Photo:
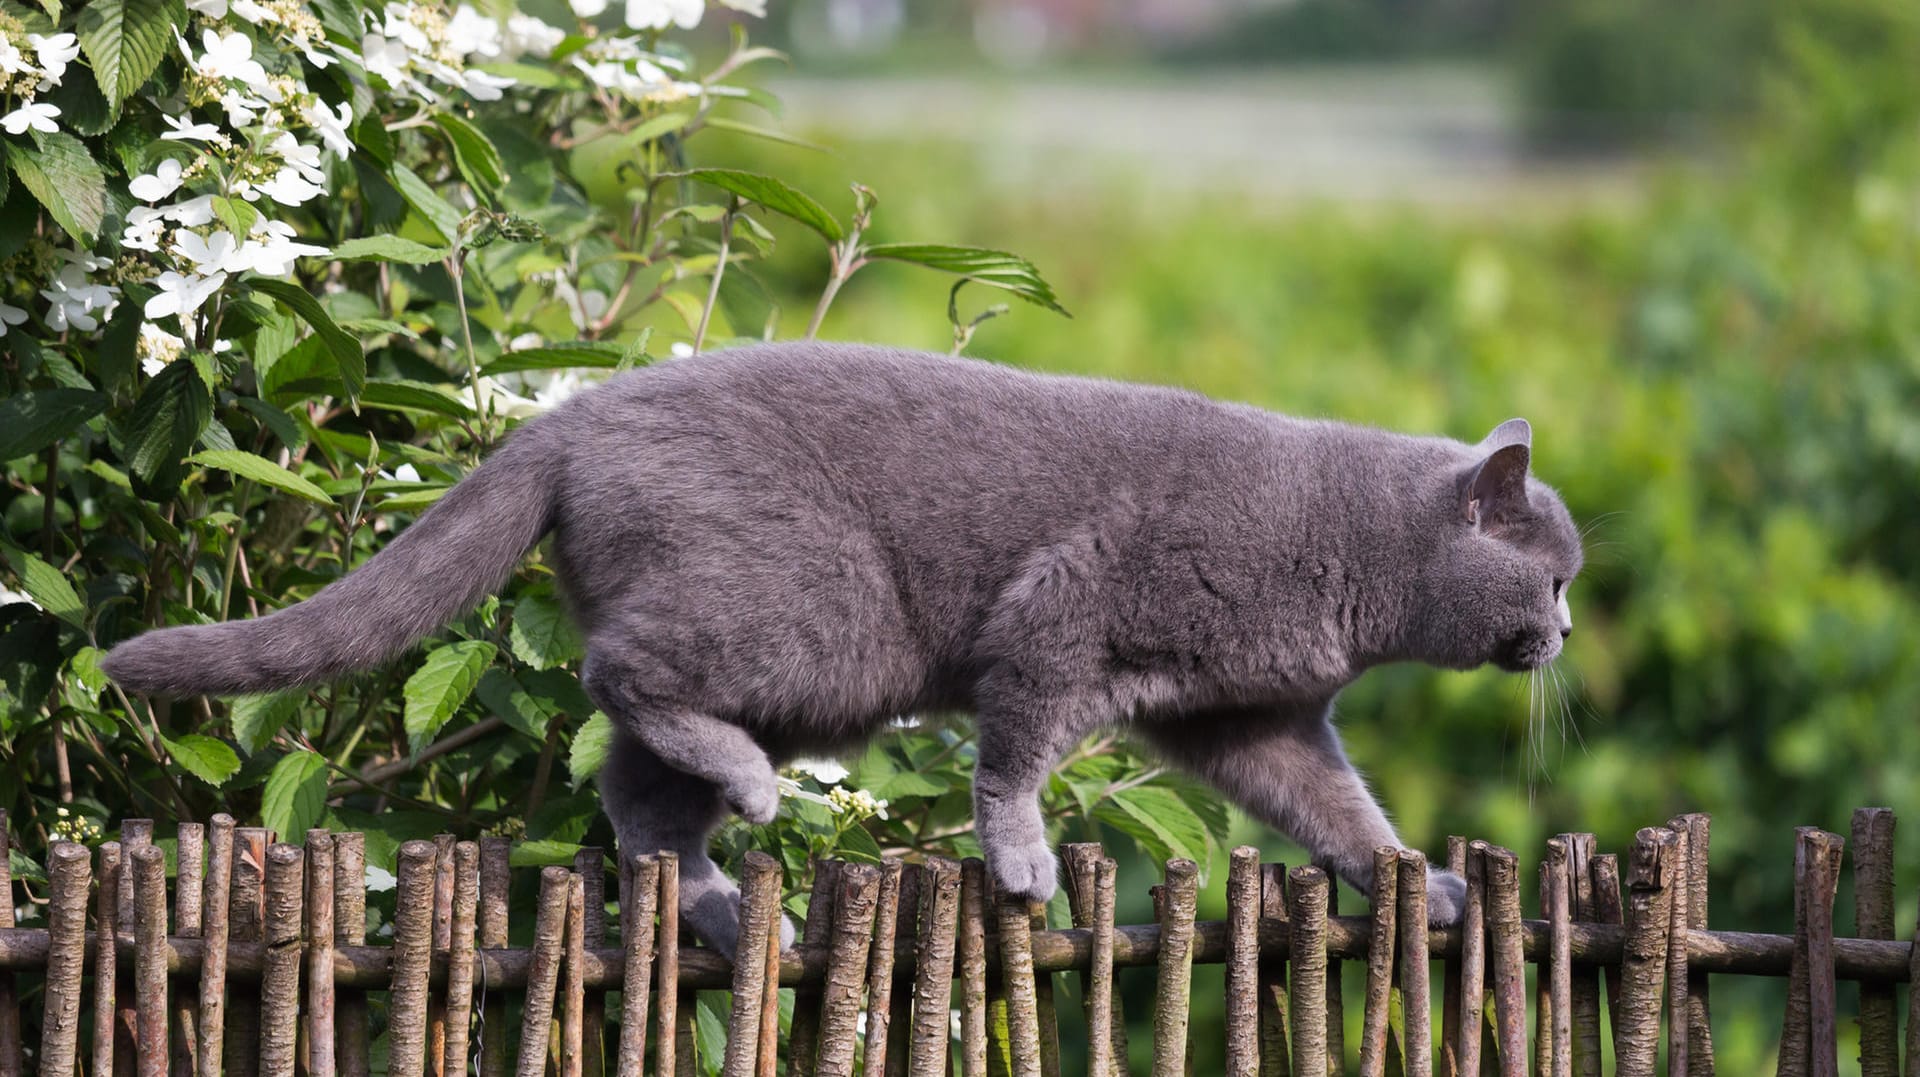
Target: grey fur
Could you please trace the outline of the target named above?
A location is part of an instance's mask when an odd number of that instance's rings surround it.
[[[977,714],[976,827],[999,886],[1039,899],[1054,892],[1056,867],[1035,798],[1055,761],[1088,732],[1121,724],[1364,888],[1374,847],[1399,840],[1345,757],[1330,721],[1334,696],[1369,667],[1392,661],[1529,669],[1553,660],[1562,646],[1564,585],[1582,566],[1578,533],[1557,494],[1529,476],[1531,428],[1510,420],[1478,445],[1291,418],[1171,389],[1030,374],[975,361],[844,345],[786,343],[713,354],[623,375],[524,426],[467,480],[361,569],[306,602],[254,622],[155,631],[115,648],[105,667],[125,687],[170,694],[247,692],[322,679],[389,659],[493,588],[545,531],[588,649],[583,683],[616,724],[616,745],[599,783],[623,847],[680,851],[684,915],[708,942],[730,951],[737,928],[737,892],[706,857],[707,836],[729,808],[758,823],[776,813],[775,766],[795,756],[853,751],[898,714],[964,708]],[[1456,918],[1465,884],[1436,871],[1429,899],[1437,923]]]

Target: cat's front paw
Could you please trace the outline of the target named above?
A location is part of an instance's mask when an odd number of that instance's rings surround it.
[[[764,780],[750,779],[733,783],[725,793],[729,806],[749,824],[762,825],[772,822],[777,814],[779,805],[779,793],[777,779],[769,769],[764,776]]]
[[[988,865],[1000,893],[1043,903],[1051,899],[1057,888],[1058,863],[1052,849],[1043,843],[1035,843],[987,850]]]
[[[1466,898],[1466,880],[1453,872],[1429,868],[1427,880],[1427,897],[1428,919],[1431,926],[1448,927],[1459,923],[1463,915]]]

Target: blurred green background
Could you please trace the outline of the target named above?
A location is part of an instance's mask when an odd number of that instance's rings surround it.
[[[785,176],[842,210],[852,180],[879,192],[874,236],[1001,244],[1035,260],[1075,315],[1067,321],[1027,306],[982,326],[969,353],[1024,366],[1178,385],[1287,412],[1474,438],[1516,413],[1536,428],[1536,468],[1590,528],[1588,569],[1571,593],[1578,629],[1557,668],[1567,692],[1543,705],[1521,677],[1397,668],[1373,672],[1342,700],[1342,732],[1410,842],[1438,856],[1448,833],[1490,838],[1534,863],[1553,832],[1591,829],[1608,851],[1682,810],[1713,813],[1713,927],[1781,931],[1790,927],[1792,827],[1811,823],[1845,833],[1854,806],[1889,805],[1911,821],[1898,839],[1901,924],[1913,923],[1920,842],[1920,588],[1920,7],[1907,0],[1684,4],[1501,0],[963,4],[837,0],[770,11],[797,67],[770,83],[789,104],[787,130],[832,152],[740,142],[733,160]],[[948,347],[942,282],[908,273],[867,270],[843,292],[823,335]],[[1720,977],[1714,1012],[1723,1073],[1770,1067],[1783,989]],[[824,257],[794,249],[775,258],[785,330],[799,330],[824,272]],[[1220,1066],[1219,969],[1205,970],[1195,993],[1195,1072]],[[1149,864],[1122,865],[1123,920],[1147,920]],[[1223,915],[1224,860],[1214,863],[1202,916]],[[1240,836],[1293,863],[1300,852],[1244,823]],[[1842,884],[1839,931],[1851,930],[1851,889]],[[963,291],[963,315],[999,299]]]

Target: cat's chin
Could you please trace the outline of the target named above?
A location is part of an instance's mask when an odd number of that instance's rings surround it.
[[[1498,649],[1491,658],[1492,664],[1504,671],[1518,673],[1530,672],[1544,667],[1559,657],[1562,647],[1558,640],[1521,637],[1512,640]]]

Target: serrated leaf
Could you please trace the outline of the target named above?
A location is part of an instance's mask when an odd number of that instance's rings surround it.
[[[570,866],[581,847],[577,844],[546,840],[517,841],[512,845],[509,855],[510,867],[540,867],[553,865]]]
[[[582,652],[582,643],[560,602],[552,598],[530,594],[516,602],[509,634],[510,645],[515,656],[536,670],[547,670],[579,657]]]
[[[59,388],[24,392],[0,401],[0,462],[29,455],[78,430],[88,421],[106,409],[109,399],[103,394],[84,390]]]
[[[239,771],[241,763],[232,747],[217,739],[199,734],[186,734],[177,739],[160,736],[172,760],[183,769],[208,785],[218,788]]]
[[[473,414],[470,406],[434,385],[425,383],[400,380],[383,380],[368,383],[359,398],[364,406],[406,411],[422,411],[463,419]]]
[[[723,169],[695,169],[674,175],[708,184],[804,224],[831,242],[837,242],[844,238],[844,230],[838,221],[812,198],[776,178],[746,171]]]
[[[451,255],[450,249],[433,247],[397,235],[383,234],[362,237],[346,241],[333,248],[330,257],[342,261],[373,261],[413,265],[436,264]]]
[[[618,345],[595,342],[564,342],[509,352],[482,367],[482,374],[488,376],[527,371],[583,368],[600,369],[615,369],[621,361],[626,351]]]
[[[490,193],[496,191],[506,178],[505,168],[500,153],[486,136],[468,121],[449,113],[439,112],[432,117],[432,121],[446,136],[453,150],[456,166],[471,186]]]
[[[1170,788],[1148,785],[1124,790],[1109,797],[1095,808],[1095,818],[1133,837],[1157,860],[1184,857],[1205,863],[1208,846],[1206,828],[1198,817]]]
[[[11,547],[1,547],[21,581],[21,587],[25,594],[48,613],[73,626],[84,630],[86,610],[84,602],[59,569],[31,553]]]
[[[247,282],[247,286],[272,298],[308,324],[334,360],[349,399],[357,399],[366,385],[366,366],[364,353],[358,341],[339,327],[309,292],[289,282],[255,277]]]
[[[231,728],[241,750],[250,755],[269,744],[277,732],[293,721],[306,694],[303,690],[290,690],[276,693],[236,698],[229,703]]]
[[[172,43],[175,26],[185,24],[185,9],[180,3],[157,0],[89,0],[80,8],[75,26],[80,47],[90,61],[101,90],[111,102],[121,102],[133,94],[157,68]]]
[[[573,735],[568,761],[571,787],[576,791],[603,766],[612,743],[613,729],[610,719],[603,713],[595,712]]]
[[[210,450],[201,452],[187,458],[187,462],[224,471],[326,507],[333,508],[334,500],[312,482],[271,461],[247,452],[236,450]]]
[[[320,822],[325,810],[327,787],[327,766],[325,758],[317,752],[297,751],[282,757],[275,765],[268,778],[262,795],[261,814],[263,825],[283,835],[300,835]]]
[[[1070,316],[1036,268],[1027,260],[1011,253],[983,248],[932,244],[876,244],[864,248],[866,258],[907,262],[962,276],[974,282],[1008,291],[1029,302],[1060,314]]]
[[[409,735],[410,751],[417,753],[446,723],[471,693],[495,655],[497,650],[491,643],[467,640],[449,644],[431,652],[418,670],[408,678],[402,691],[405,702],[404,727]]]
[[[392,170],[391,178],[400,194],[440,235],[450,246],[459,239],[460,212],[442,198],[418,175],[403,165],[396,164]]]
[[[150,381],[135,404],[125,426],[127,459],[136,475],[151,482],[163,470],[178,464],[194,443],[212,417],[212,397],[205,383],[190,363],[177,362],[169,365]]]
[[[65,232],[84,247],[91,248],[103,218],[106,204],[106,178],[83,143],[67,133],[32,131],[33,145],[15,141],[8,144],[8,159],[15,174]]]

